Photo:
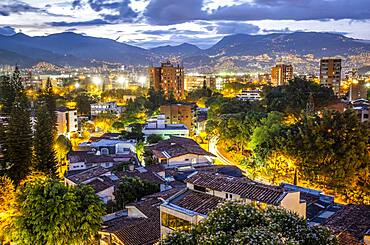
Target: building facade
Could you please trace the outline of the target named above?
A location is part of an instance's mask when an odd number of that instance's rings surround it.
[[[160,113],[165,115],[167,124],[183,124],[191,131],[193,131],[194,125],[195,116],[195,112],[196,106],[193,104],[170,104],[166,105],[162,105],[160,108]]]
[[[162,91],[164,95],[168,97],[172,93],[174,97],[178,100],[184,98],[184,68],[179,65],[175,65],[168,61],[169,62],[161,63],[161,67],[149,67],[149,76],[150,86],[157,92]]]
[[[186,75],[185,78],[185,91],[193,91],[200,88],[207,87],[211,89],[215,89],[216,87],[216,78],[215,76],[197,75]]]
[[[271,74],[271,82],[272,86],[277,86],[286,85],[288,82],[289,81],[293,79],[293,67],[292,65],[280,64],[275,65],[277,66],[272,67]]]
[[[360,99],[365,99],[367,98],[368,88],[366,83],[365,80],[359,80],[355,79],[357,80],[353,80],[351,86],[350,85],[349,97],[349,101],[354,101]]]
[[[97,116],[102,113],[111,113],[118,116],[123,112],[124,107],[120,106],[117,105],[117,102],[104,102],[106,103],[101,103],[91,104],[91,116]]]
[[[159,135],[163,137],[161,138],[167,139],[171,136],[189,137],[189,129],[183,124],[167,124],[165,115],[161,114],[154,118],[149,119],[147,123],[144,127],[142,131],[143,134],[146,139],[149,135]]]
[[[77,110],[72,110],[62,107],[64,108],[59,108],[56,110],[57,126],[57,131],[58,135],[64,135],[68,137],[69,137],[72,132],[77,132],[78,130],[78,125]]]
[[[341,66],[342,61],[341,59],[329,58],[324,58],[320,60],[320,84],[324,86],[328,87],[332,89],[335,95],[339,95],[340,93],[341,80],[342,64]]]

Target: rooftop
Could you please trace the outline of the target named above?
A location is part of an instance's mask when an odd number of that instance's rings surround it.
[[[69,153],[68,154],[68,159],[70,163],[76,163],[80,162],[91,163],[96,163],[117,162],[128,162],[135,156],[131,153],[127,154],[109,155],[97,155],[96,156],[94,152],[82,151],[73,151]]]
[[[333,230],[338,236],[341,244],[345,245],[350,244],[360,244],[366,233],[370,228],[370,205],[347,205],[326,220],[323,225]]]
[[[111,171],[100,166],[97,167],[94,167],[82,172],[66,177],[67,178],[77,184],[82,183],[88,180],[93,178],[98,177],[105,174],[110,172]]]
[[[87,184],[88,185],[92,187],[95,191],[95,193],[98,193],[107,189],[115,185],[114,181],[112,181],[109,177],[105,176],[101,176],[101,177],[95,179]]]
[[[213,155],[202,148],[193,140],[188,138],[178,137],[171,137],[170,139],[161,141],[156,144],[149,147],[150,149],[156,157],[160,159],[171,158],[187,154],[193,154],[200,155],[213,156]]]
[[[211,195],[195,191],[194,191],[188,189],[182,194],[170,201],[170,204],[173,204],[180,207],[181,208],[193,211],[194,212],[206,215],[217,207],[218,204],[224,201],[224,199]]]
[[[280,201],[286,196],[287,192],[285,192],[283,188],[276,186],[271,185],[267,185],[242,177],[232,177],[225,175],[214,173],[199,172],[186,180],[186,182],[197,186],[204,187],[210,189],[239,195],[243,198],[246,198],[250,200],[258,201],[269,204],[275,205],[279,205]]]

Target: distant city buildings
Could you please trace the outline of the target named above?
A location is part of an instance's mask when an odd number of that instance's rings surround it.
[[[97,116],[102,113],[110,113],[119,116],[123,112],[124,108],[125,107],[119,106],[118,107],[117,102],[107,102],[103,103],[104,102],[100,103],[91,104],[91,116],[93,117]]]
[[[253,90],[247,91],[249,90],[244,90],[239,94],[237,95],[237,99],[243,101],[252,101],[252,102],[261,100],[262,98],[262,91],[258,90]]]
[[[149,67],[149,76],[150,86],[156,91],[162,91],[167,98],[172,92],[174,97],[178,100],[184,98],[184,68],[179,65],[175,65],[168,61],[169,62],[161,63],[161,67]]]
[[[349,97],[349,101],[352,101],[360,99],[365,99],[367,98],[368,88],[366,83],[365,80],[363,80],[353,79],[351,85],[350,84]]]
[[[331,58],[322,58],[320,61],[320,84],[327,87],[332,88],[335,95],[340,95],[341,78],[342,66],[342,61],[341,59]]]
[[[170,136],[174,136],[187,137],[189,136],[189,129],[183,124],[167,124],[166,121],[166,116],[162,114],[154,118],[149,119],[147,123],[144,127],[142,131],[143,133],[145,138],[149,138],[149,135],[159,135],[166,139],[170,138]]]
[[[292,65],[282,64],[277,64],[276,66],[272,67],[271,74],[271,82],[272,86],[277,86],[286,85],[288,82],[289,81],[293,79],[293,67]]]
[[[69,109],[64,107],[61,107],[56,110],[57,126],[57,131],[58,135],[64,135],[68,137],[70,137],[71,132],[77,132],[78,130],[78,123],[77,110],[73,109]]]
[[[216,87],[216,77],[211,75],[185,75],[185,91],[191,91],[205,87],[207,87],[211,89],[215,89]]]

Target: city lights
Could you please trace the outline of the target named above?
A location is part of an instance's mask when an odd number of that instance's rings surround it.
[[[140,76],[138,80],[139,84],[143,87],[144,87],[147,81],[147,78],[144,76]]]
[[[75,84],[75,88],[77,89],[81,86],[80,85],[77,81]]]
[[[101,78],[99,77],[94,77],[93,76],[92,81],[96,86],[98,86],[102,85],[103,82]]]

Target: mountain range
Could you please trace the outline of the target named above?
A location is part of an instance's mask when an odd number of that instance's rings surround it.
[[[105,38],[97,38],[69,32],[33,37],[20,33],[10,36],[0,36],[0,64],[18,64],[24,67],[29,67],[41,61],[48,62],[57,65],[84,66],[93,64],[92,62],[102,62],[119,63],[129,65],[146,65],[159,62],[169,58],[176,58],[182,61],[186,67],[194,67],[214,64],[226,57],[258,56],[265,54],[271,56],[285,54],[292,54],[300,56],[311,54],[316,57],[340,55],[345,56],[370,52],[370,42],[346,37],[339,34],[311,32],[298,32],[286,34],[251,35],[243,34],[238,34],[227,36],[208,49],[201,49],[194,45],[186,43],[176,46],[163,46],[147,49],[130,45]]]

